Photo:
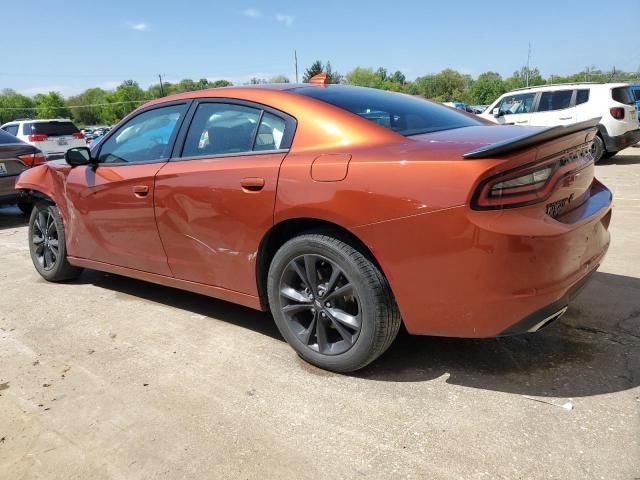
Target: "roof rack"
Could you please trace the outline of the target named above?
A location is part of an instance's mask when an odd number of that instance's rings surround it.
[[[564,83],[546,84],[527,87],[523,87],[511,90],[514,91],[525,90],[548,87],[554,86],[558,86],[581,85],[599,85],[611,82],[567,82],[569,83]]]

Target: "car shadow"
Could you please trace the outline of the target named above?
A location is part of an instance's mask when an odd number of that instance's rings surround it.
[[[640,385],[640,300],[640,279],[598,272],[579,296],[575,299],[566,315],[557,322],[534,334],[488,339],[466,339],[411,336],[402,334],[383,357],[354,376],[371,380],[390,382],[420,382],[445,377],[448,384],[526,395],[557,397],[582,397],[627,390]]]
[[[640,164],[640,148],[635,148],[636,152],[634,152],[634,155],[617,155],[605,160],[601,160],[597,165],[599,166],[620,165],[631,165]]]
[[[572,305],[564,318],[535,334],[489,339],[467,339],[411,336],[404,331],[384,355],[366,368],[351,375],[361,379],[383,382],[426,382],[445,378],[448,383],[462,386],[524,395],[567,398],[589,396],[627,390],[640,385],[640,303],[640,279],[598,272]],[[88,283],[126,295],[160,303],[230,323],[282,341],[270,314],[253,310],[197,294],[106,273],[86,270],[76,283]],[[300,362],[301,368],[322,376],[333,375]]]
[[[23,226],[28,224],[28,217],[21,212],[16,206],[0,206],[0,230],[3,230]]]

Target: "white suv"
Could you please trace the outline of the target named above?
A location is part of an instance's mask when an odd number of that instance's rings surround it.
[[[496,123],[535,126],[548,126],[567,125],[598,117],[602,118],[598,126],[598,134],[594,140],[593,153],[595,161],[613,156],[617,152],[640,141],[640,127],[633,94],[628,84],[620,83],[599,84],[595,83],[575,83],[571,84],[546,85],[515,90],[503,95],[497,100],[480,116]]]
[[[45,119],[43,120],[20,120],[7,123],[0,128],[5,131],[32,145],[42,151],[49,161],[63,158],[68,149],[87,145],[84,136],[70,120],[66,119]]]

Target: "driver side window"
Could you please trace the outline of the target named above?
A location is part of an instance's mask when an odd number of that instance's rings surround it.
[[[521,94],[511,95],[504,97],[499,106],[499,113],[504,115],[528,113],[532,112],[535,96],[534,92],[527,94]]]
[[[186,104],[163,107],[147,111],[136,116],[124,124],[101,146],[98,159],[99,163],[134,163],[167,159],[171,152],[170,140],[181,118],[187,109]]]

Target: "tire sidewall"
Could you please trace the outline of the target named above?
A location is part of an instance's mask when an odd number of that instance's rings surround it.
[[[284,244],[274,257],[270,267],[267,286],[270,306],[277,327],[289,345],[302,357],[309,362],[327,369],[338,371],[349,371],[358,368],[367,361],[375,345],[376,319],[378,313],[376,309],[377,301],[370,288],[368,288],[361,272],[352,258],[342,250],[310,236],[302,236],[293,239]],[[313,351],[301,342],[295,334],[291,331],[287,320],[281,311],[282,301],[278,293],[282,276],[287,265],[294,259],[305,254],[313,254],[322,256],[327,258],[339,266],[354,286],[359,299],[362,322],[360,333],[354,345],[344,353],[336,355],[326,355]],[[350,249],[358,256],[367,261],[359,252]]]
[[[595,135],[593,142],[594,150],[593,155],[594,159],[594,163],[598,163],[602,158],[605,153],[605,149],[603,141],[599,135]]]
[[[58,210],[56,206],[45,202],[37,202],[34,206],[31,212],[29,223],[28,236],[30,255],[35,268],[41,276],[47,280],[53,280],[59,277],[64,267],[66,256],[66,250],[64,226]],[[48,211],[52,216],[54,220],[58,235],[58,255],[54,269],[46,270],[39,264],[35,252],[36,248],[32,241],[34,224],[37,214],[42,211]]]

